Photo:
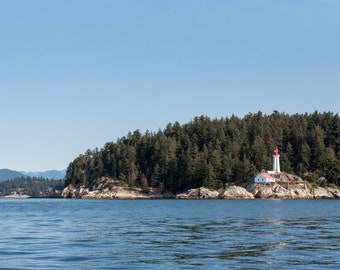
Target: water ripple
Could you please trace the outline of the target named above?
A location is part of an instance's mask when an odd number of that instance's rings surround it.
[[[340,265],[340,216],[336,210],[339,201],[276,201],[272,200],[234,201],[213,200],[209,201],[194,200],[190,201],[162,200],[143,201],[49,200],[10,200],[0,199],[2,214],[0,245],[0,261],[1,269],[177,269],[303,269],[338,269]]]

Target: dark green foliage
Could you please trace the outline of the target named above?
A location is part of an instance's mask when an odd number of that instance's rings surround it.
[[[33,177],[21,177],[10,180],[4,181],[0,183],[0,196],[6,196],[15,194],[22,195],[27,195],[31,197],[59,197],[64,187],[64,180],[53,180],[41,178]]]
[[[273,149],[276,145],[280,148],[282,170],[308,178],[308,174],[313,174],[313,179],[318,176],[323,176],[331,183],[339,184],[340,174],[340,119],[337,114],[327,113],[300,114],[290,115],[275,111],[270,115],[265,115],[260,112],[247,115],[242,119],[233,115],[229,118],[213,119],[203,116],[194,118],[190,123],[181,125],[177,122],[168,125],[164,130],[153,133],[148,131],[142,135],[138,130],[114,142],[109,142],[100,150],[88,151],[74,160],[68,167],[65,184],[83,185],[88,186],[97,178],[103,176],[113,177],[133,186],[137,186],[147,189],[151,187],[177,192],[202,186],[216,189],[221,188],[227,183],[241,183],[247,181],[258,171],[271,169]]]

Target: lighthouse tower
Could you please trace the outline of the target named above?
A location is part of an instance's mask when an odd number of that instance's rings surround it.
[[[278,148],[276,147],[274,148],[273,161],[273,167],[272,171],[275,173],[280,173],[280,166],[279,157],[280,157]]]

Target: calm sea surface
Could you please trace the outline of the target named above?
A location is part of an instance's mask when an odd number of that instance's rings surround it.
[[[0,269],[340,269],[340,200],[84,200],[40,199],[0,199]]]

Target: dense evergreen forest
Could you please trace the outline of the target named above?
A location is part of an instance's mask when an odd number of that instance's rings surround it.
[[[54,180],[42,178],[32,177],[21,177],[1,182],[0,185],[0,196],[6,196],[15,194],[22,195],[27,195],[31,197],[37,197],[35,198],[44,197],[60,197],[61,192],[64,186],[64,180]]]
[[[223,188],[226,183],[242,184],[262,169],[271,170],[273,149],[277,145],[280,151],[281,170],[298,175],[312,183],[323,175],[329,182],[338,185],[340,178],[340,116],[331,112],[289,115],[275,111],[269,115],[265,115],[261,112],[247,114],[243,119],[233,115],[229,118],[214,119],[204,116],[194,118],[191,122],[182,125],[177,122],[168,124],[165,129],[157,132],[146,132],[142,134],[137,130],[114,142],[109,142],[101,149],[89,150],[75,159],[68,167],[65,180],[65,186],[70,184],[90,186],[97,177],[107,176],[115,178],[133,186],[138,186],[146,189],[153,187],[174,192],[179,192],[202,186],[215,189]]]

